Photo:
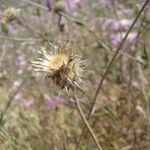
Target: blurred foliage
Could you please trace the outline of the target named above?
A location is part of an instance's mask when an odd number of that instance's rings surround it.
[[[83,85],[81,85],[83,89],[87,94],[84,94],[79,91],[77,93],[85,114],[88,114],[90,105],[92,101],[100,79],[102,78],[103,74],[106,69],[122,39],[142,6],[144,2],[140,1],[106,0],[86,0],[82,3],[74,4],[70,12],[55,12],[55,3],[53,3],[51,11],[48,11],[44,0],[36,0],[32,1],[26,0],[9,0],[5,1],[0,1],[0,21],[1,25],[0,32],[0,107],[1,114],[0,127],[0,150],[60,150],[62,149],[73,150],[81,133],[83,125],[77,112],[73,104],[70,100],[65,91],[56,87],[49,81],[47,82],[43,81],[43,74],[35,73],[32,69],[30,61],[34,60],[40,47],[45,46],[51,48],[49,42],[54,44],[58,41],[73,41],[79,44],[77,49],[87,61],[87,68]],[[90,122],[99,141],[104,150],[150,150],[149,140],[150,141],[150,70],[149,66],[150,54],[150,45],[149,41],[150,37],[150,29],[149,25],[150,19],[150,9],[148,5],[140,17],[134,28],[131,32],[113,65],[106,77],[99,93]],[[20,11],[16,18],[8,22],[4,25],[2,22],[5,10],[11,7],[15,8]],[[79,149],[84,150],[96,150],[96,147],[88,132],[82,140]],[[53,107],[47,106],[45,101],[56,96],[63,97],[66,101],[59,106]]]

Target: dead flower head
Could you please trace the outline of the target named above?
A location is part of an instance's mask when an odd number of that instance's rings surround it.
[[[47,77],[51,78],[55,85],[56,85],[62,88],[66,88],[67,90],[74,87],[74,86],[78,86],[80,88],[79,84],[83,81],[81,80],[83,73],[83,72],[85,68],[85,61],[82,61],[80,56],[79,55],[78,56],[76,51],[72,50],[70,45],[66,44],[61,44],[57,47],[58,46],[53,46],[53,49],[49,51],[46,50],[46,48],[41,48],[41,51],[38,52],[44,56],[36,61],[32,61],[32,65],[33,65],[35,71],[41,71],[46,73],[46,77]]]
[[[21,10],[11,7],[7,8],[4,12],[4,15],[2,19],[2,22],[6,22],[7,23],[11,21],[16,19],[20,11]]]

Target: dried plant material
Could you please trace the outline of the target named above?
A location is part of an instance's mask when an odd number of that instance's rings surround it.
[[[4,15],[2,19],[2,23],[3,22],[9,23],[8,22],[13,20],[17,18],[19,10],[20,9],[12,8],[14,7],[10,7],[8,8],[4,11]]]
[[[80,87],[79,84],[83,81],[81,80],[85,66],[85,61],[82,61],[80,56],[78,55],[76,51],[71,49],[71,45],[69,44],[61,44],[57,47],[58,46],[54,46],[54,48],[48,52],[48,50],[44,47],[40,49],[42,50],[38,52],[43,55],[43,58],[40,58],[36,61],[32,61],[32,65],[33,65],[35,71],[39,71],[44,72],[46,73],[46,77],[50,78],[53,80],[54,84],[62,88],[66,88],[67,90],[73,87],[73,86],[77,86]]]

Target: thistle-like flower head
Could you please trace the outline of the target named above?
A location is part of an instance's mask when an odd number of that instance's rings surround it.
[[[4,12],[4,15],[2,19],[3,21],[4,19],[7,23],[11,21],[16,19],[20,10],[12,7],[7,8]]]
[[[71,88],[76,85],[76,86],[80,87],[79,84],[80,83],[82,82],[81,78],[83,74],[85,67],[84,61],[82,61],[79,55],[77,55],[76,51],[72,51],[70,46],[66,44],[60,44],[58,47],[54,46],[53,45],[53,49],[48,51],[46,48],[41,48],[41,51],[38,52],[44,56],[36,61],[32,61],[32,65],[33,65],[35,71],[38,71],[45,72],[47,77],[51,78],[54,83],[55,84],[60,87],[68,89]]]

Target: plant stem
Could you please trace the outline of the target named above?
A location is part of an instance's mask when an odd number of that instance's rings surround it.
[[[34,6],[42,9],[46,11],[48,11],[48,8],[42,5],[35,2],[34,2],[27,0],[23,0],[23,2],[30,4]]]
[[[21,42],[28,41],[26,42],[35,41],[43,41],[39,39],[27,38],[14,37],[0,36],[0,39],[3,40],[9,40]]]
[[[97,138],[94,133],[93,130],[90,125],[83,112],[78,99],[74,91],[74,98],[77,109],[82,120],[85,126],[88,130],[95,143],[96,144],[98,149],[101,150],[102,150],[102,148],[99,143]]]
[[[8,100],[6,103],[5,107],[4,108],[0,113],[0,125],[2,121],[4,116],[6,113],[11,104],[11,103],[14,99],[16,95],[17,95],[21,88],[24,84],[26,80],[24,80],[26,79],[22,80],[20,84],[15,90],[16,91],[13,91]]]
[[[105,72],[100,81],[98,85],[98,87],[94,96],[91,106],[90,110],[88,114],[87,120],[91,119],[90,118],[95,104],[100,91],[101,87],[106,76],[112,66],[113,63],[117,56],[124,44],[129,34],[133,28],[139,18],[141,14],[145,8],[149,1],[150,0],[146,0],[141,9],[134,20],[127,32],[125,36],[117,49],[113,57],[108,65],[108,67],[107,67]],[[76,146],[75,150],[77,150],[81,140],[86,130],[85,126],[84,126],[78,141]]]

